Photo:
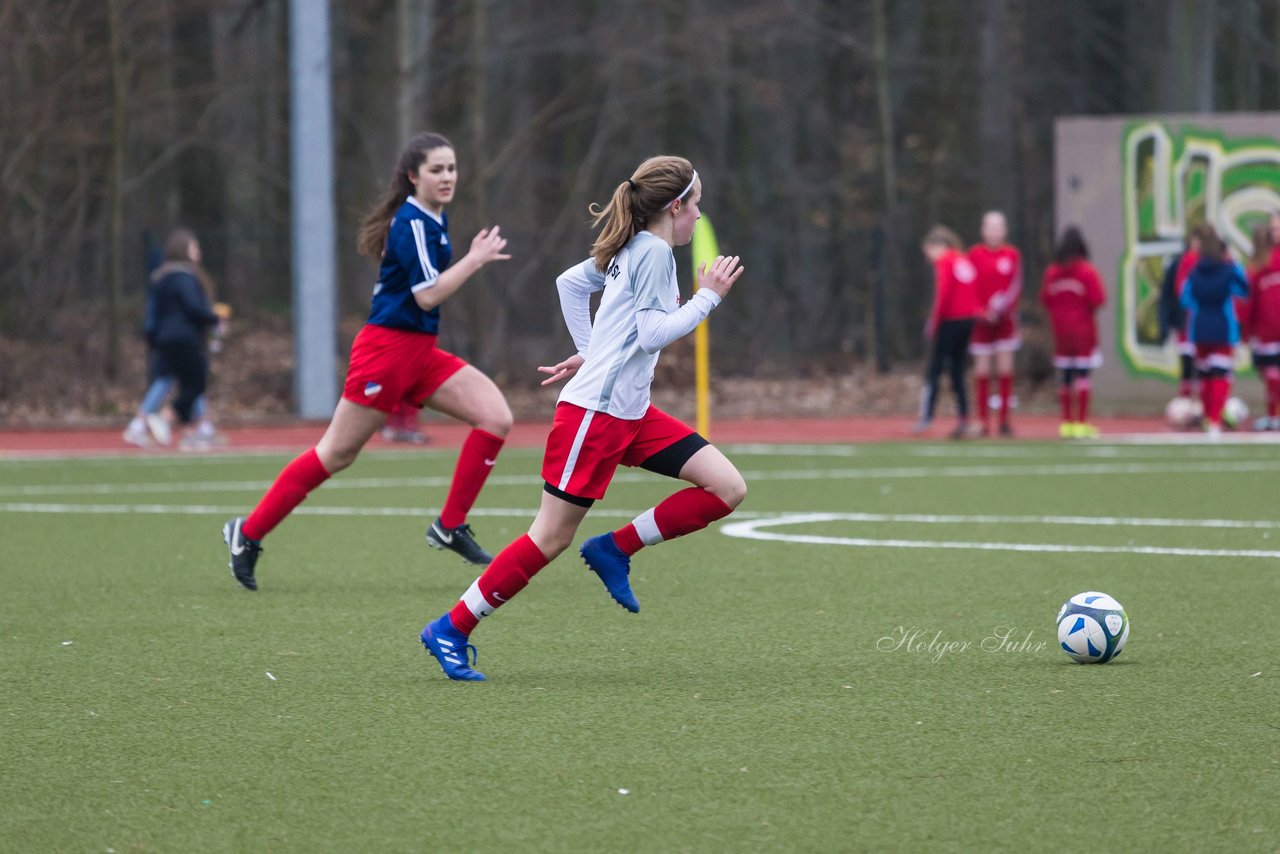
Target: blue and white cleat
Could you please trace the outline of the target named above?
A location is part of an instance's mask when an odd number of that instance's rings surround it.
[[[590,570],[597,574],[614,600],[629,612],[638,613],[640,609],[638,601],[630,588],[629,580],[630,558],[618,548],[610,532],[587,539],[580,547],[580,553]]]
[[[486,681],[484,674],[471,668],[476,660],[476,650],[467,637],[454,628],[449,616],[446,614],[426,625],[420,633],[420,640],[428,652],[433,655],[448,678],[461,681]],[[470,665],[468,661],[468,649],[470,653]]]

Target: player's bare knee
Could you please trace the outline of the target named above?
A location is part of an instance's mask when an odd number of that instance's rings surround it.
[[[575,531],[567,531],[556,529],[544,529],[540,530],[531,530],[529,536],[547,559],[551,561],[568,549],[572,542]]]
[[[483,429],[495,436],[505,438],[510,431],[513,425],[513,416],[509,408],[504,403],[500,410],[490,417],[488,426]]]
[[[328,474],[333,475],[351,466],[357,458],[360,448],[340,448],[326,447],[322,445],[317,447],[317,455]]]
[[[739,473],[735,470],[731,476],[725,478],[711,491],[732,509],[736,509],[746,497],[747,491],[747,486],[745,481]]]

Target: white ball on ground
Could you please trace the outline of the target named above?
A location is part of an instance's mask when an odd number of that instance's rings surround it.
[[[1119,655],[1126,645],[1129,634],[1129,621],[1122,605],[1110,595],[1095,591],[1090,591],[1072,596],[1060,609],[1057,619],[1057,633],[1060,646],[1067,655],[1079,663],[1105,663]]]
[[[1227,400],[1223,410],[1222,418],[1224,426],[1230,429],[1242,429],[1246,423],[1249,413],[1248,405],[1241,399],[1237,397],[1232,397]]]

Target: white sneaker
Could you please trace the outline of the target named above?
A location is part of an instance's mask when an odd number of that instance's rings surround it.
[[[146,448],[153,444],[150,436],[146,431],[130,425],[122,434],[123,441],[128,444],[141,448]]]
[[[150,414],[145,417],[146,424],[151,434],[157,443],[163,446],[169,446],[172,442],[172,430],[167,420],[162,416],[158,414]]]

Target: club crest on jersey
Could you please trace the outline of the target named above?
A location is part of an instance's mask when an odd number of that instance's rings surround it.
[[[449,245],[449,240],[447,235],[442,233],[440,237],[440,241],[439,241],[441,245]]]
[[[1011,259],[1007,257],[1002,257],[997,262],[997,270],[1003,275],[1007,275],[1011,273],[1013,268],[1013,263]]]
[[[364,397],[371,398],[377,396],[382,389],[382,385],[375,382],[368,382],[364,388]]]

